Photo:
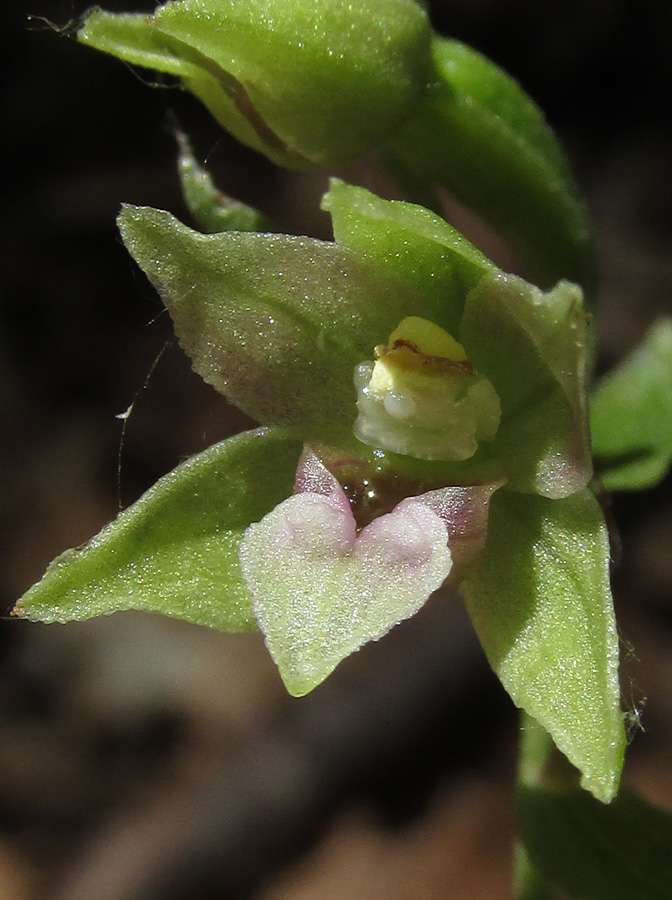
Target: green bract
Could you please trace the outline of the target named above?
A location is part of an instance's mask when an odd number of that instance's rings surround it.
[[[176,76],[205,104],[218,122],[244,143],[262,152],[279,165],[300,169],[313,165],[335,164],[361,156],[380,145],[406,118],[427,86],[430,32],[425,10],[414,0],[369,0],[351,3],[344,0],[184,0],[161,5],[153,15],[115,15],[94,9],[78,33],[79,40],[131,63]]]
[[[547,293],[500,271],[442,219],[422,207],[382,199],[335,180],[323,202],[333,217],[335,242],[255,233],[197,234],[163,211],[126,206],[118,220],[125,244],[160,293],[197,373],[270,430],[238,437],[177,470],[85,548],[61,559],[19,604],[19,614],[50,621],[140,606],[229,629],[246,625],[252,609],[290,691],[298,695],[314,688],[346,655],[416,611],[447,576],[462,589],[488,659],[512,697],[548,730],[597,798],[608,802],[618,787],[624,738],[617,679],[617,641],[608,577],[608,547],[603,515],[587,486],[591,477],[585,377],[587,341],[581,290],[563,281]],[[452,427],[470,427],[469,456],[435,457],[422,452],[423,405],[415,407],[415,435],[402,454],[358,443],[352,432],[358,414],[353,372],[391,338],[415,374],[399,383],[421,395],[429,383],[432,442],[440,425],[432,395],[433,377],[448,378],[456,399],[481,378],[498,404],[485,433],[459,416]],[[376,375],[380,396],[395,393],[395,375]],[[152,602],[145,603],[140,574],[151,581]],[[385,397],[398,413],[398,397]]]
[[[178,130],[176,134],[179,149],[178,162],[178,172],[185,203],[198,227],[206,233],[215,233],[225,231],[260,231],[269,230],[267,221],[260,211],[227,196],[217,189],[207,170],[199,164],[194,154],[189,141],[185,134]]]

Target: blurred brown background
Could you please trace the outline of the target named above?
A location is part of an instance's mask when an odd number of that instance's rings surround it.
[[[484,661],[457,598],[434,598],[420,615],[342,665],[335,676],[304,701],[287,698],[258,636],[226,636],[155,617],[127,614],[79,625],[42,627],[6,619],[0,622],[0,900],[281,900],[441,898],[509,898],[516,716]],[[85,10],[78,0],[19,0],[3,13],[4,114],[0,348],[0,406],[2,413],[0,587],[5,613],[59,551],[82,542],[182,458],[245,426],[241,417],[191,373],[156,297],[121,247],[113,223],[121,201],[160,206],[186,219],[177,184],[170,114],[176,114],[225,190],[272,213],[283,229],[328,237],[328,221],[316,211],[326,178],[287,176],[221,134],[194,100],[173,89],[150,89],[124,65],[79,45],[39,19],[65,26]],[[459,0],[431,5],[436,28],[472,44],[509,69],[538,100],[567,147],[597,223],[603,277],[598,309],[604,368],[619,359],[661,312],[672,312],[672,132],[669,109],[672,6],[659,0],[601,0],[538,4],[528,0]],[[612,513],[623,543],[614,580],[624,653],[623,703],[643,711],[643,727],[630,749],[625,781],[672,810],[672,523],[670,480],[658,491],[614,499]],[[381,191],[391,187],[372,167],[349,173]],[[121,422],[114,417],[136,399],[120,455]],[[140,3],[109,3],[109,10],[142,10]],[[472,237],[488,248],[488,235],[472,223]],[[167,341],[167,348],[143,391],[146,375]]]

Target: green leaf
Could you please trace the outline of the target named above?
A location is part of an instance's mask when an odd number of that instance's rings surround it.
[[[669,900],[672,883],[672,815],[653,806],[631,792],[623,790],[609,807],[599,803],[584,792],[576,790],[565,793],[558,793],[541,788],[523,787],[518,790],[518,828],[526,849],[533,863],[546,878],[575,900]]]
[[[62,622],[85,619],[128,609],[156,612],[226,631],[248,630],[255,627],[249,592],[243,580],[238,559],[238,545],[246,528],[291,494],[301,444],[280,429],[259,429],[228,439],[191,458],[156,483],[151,489],[83,547],[66,551],[51,564],[41,581],[32,587],[16,605],[14,615],[42,622]]]
[[[502,410],[501,424],[492,446],[492,453],[503,461],[511,490],[537,493],[555,499],[571,494],[585,486],[592,475],[586,391],[586,369],[587,347],[586,320],[580,288],[563,281],[546,295],[516,276],[486,276],[468,296],[460,333],[460,339],[474,368],[490,380],[499,394]]]
[[[387,201],[360,187],[353,186],[334,178],[321,206],[331,214],[335,240],[341,246],[383,262],[387,271],[396,273],[420,289],[425,296],[433,297],[441,317],[434,320],[453,335],[457,334],[467,291],[474,287],[485,273],[496,271],[495,265],[443,219],[424,207],[401,201]]]
[[[588,218],[565,159],[540,110],[515,81],[485,57],[457,41],[434,37],[432,47],[434,74],[429,92],[391,147],[395,159],[418,181],[439,183],[497,228],[517,250],[531,279],[546,289],[560,279],[567,278],[591,290],[594,282],[592,242]]]
[[[405,119],[426,89],[429,64],[430,30],[426,11],[413,0],[375,0],[355,4],[334,0],[186,0],[161,5],[152,16],[113,16],[94,11],[80,33],[80,40],[132,62],[181,76],[187,87],[199,96],[222,126],[278,164],[298,169],[313,165],[328,165],[354,159],[379,146]]]
[[[177,129],[175,134],[179,149],[178,168],[183,197],[190,212],[199,228],[206,233],[218,233],[226,231],[269,231],[267,221],[260,211],[227,196],[217,189],[208,171],[198,163],[187,136]]]
[[[619,703],[618,664],[618,643],[608,574],[609,550],[607,531],[599,504],[588,490],[558,501],[500,491],[491,500],[486,544],[478,565],[472,569],[461,587],[468,609],[489,662],[516,705],[524,709],[550,733],[557,746],[582,773],[582,785],[602,801],[609,802],[616,794],[622,765],[625,735]]]
[[[265,424],[299,425],[306,437],[349,433],[356,414],[353,374],[356,365],[371,356],[374,346],[386,340],[393,326],[412,313],[432,319],[436,301],[396,278],[376,261],[364,259],[333,244],[311,239],[268,234],[230,233],[204,236],[187,228],[165,211],[125,206],[118,220],[125,245],[158,290],[171,315],[179,341],[192,360],[195,371],[249,415]]]
[[[596,458],[601,482],[607,490],[638,490],[654,486],[665,476],[672,462],[672,319],[664,318],[655,323],[640,346],[628,356],[620,366],[609,374],[598,384],[591,402],[591,424],[593,451]]]

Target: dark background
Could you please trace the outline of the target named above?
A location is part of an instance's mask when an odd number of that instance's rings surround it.
[[[516,727],[514,713],[483,660],[457,598],[438,598],[413,620],[342,665],[335,677],[304,701],[287,698],[258,636],[223,636],[155,617],[127,614],[85,624],[43,627],[6,619],[0,623],[0,899],[51,898],[110,900],[247,897],[256,899],[508,897]],[[327,219],[315,212],[327,176],[288,176],[221,134],[197,103],[176,89],[146,87],[151,77],[75,43],[71,26],[86,7],[73,0],[21,0],[3,14],[3,192],[0,331],[1,601],[5,612],[59,551],[84,541],[182,458],[245,426],[241,417],[191,373],[157,299],[120,244],[113,224],[121,201],[164,207],[187,219],[177,184],[170,116],[176,114],[225,191],[268,210],[285,230],[329,237]],[[602,274],[598,311],[603,369],[621,358],[659,314],[672,312],[672,140],[669,106],[672,6],[659,0],[533,3],[522,0],[465,0],[431,6],[436,29],[469,42],[509,70],[539,102],[567,148],[596,222]],[[612,511],[623,544],[614,578],[624,657],[624,704],[642,710],[644,728],[630,749],[625,781],[672,809],[672,526],[669,479],[661,490],[614,500]],[[391,189],[376,170],[367,165],[347,173],[377,189]],[[121,451],[121,413],[136,399]],[[138,11],[141,4],[108,3],[108,9]],[[473,224],[471,236],[488,248],[486,233]],[[149,371],[162,348],[166,348],[144,390]]]

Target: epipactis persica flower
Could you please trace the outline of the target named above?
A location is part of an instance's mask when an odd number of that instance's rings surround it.
[[[587,322],[580,289],[564,281],[545,293],[515,276],[505,274],[438,216],[413,204],[383,200],[362,189],[334,180],[323,204],[333,217],[334,241],[256,233],[197,234],[163,211],[126,206],[118,220],[125,245],[162,296],[181,344],[200,375],[264,427],[230,439],[189,460],[166,477],[82,550],[64,553],[19,604],[16,613],[45,621],[60,621],[128,608],[148,609],[228,630],[260,627],[290,691],[300,696],[313,688],[348,654],[414,613],[446,580],[460,589],[489,662],[516,704],[539,721],[582,774],[583,784],[604,802],[615,796],[622,763],[624,736],[617,677],[618,647],[608,575],[609,549],[604,517],[588,485],[592,475],[586,392]]]

